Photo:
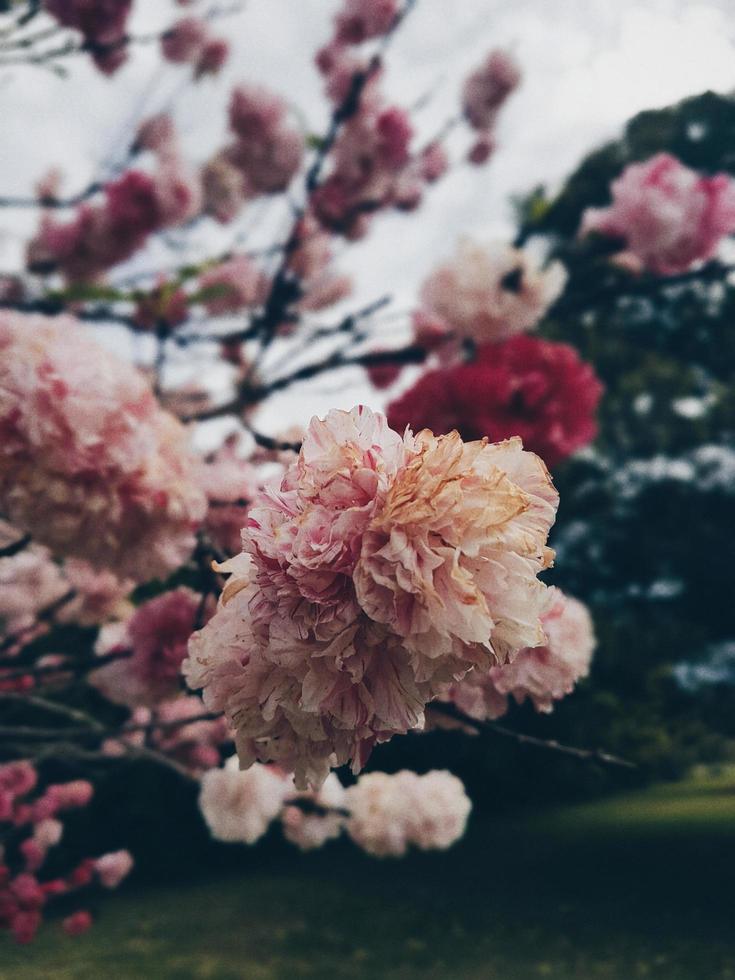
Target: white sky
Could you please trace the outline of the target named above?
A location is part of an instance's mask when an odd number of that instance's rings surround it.
[[[661,106],[710,88],[724,93],[735,88],[735,3],[731,0],[645,0],[420,0],[390,49],[386,88],[395,100],[408,106],[430,91],[434,96],[417,121],[422,135],[431,135],[454,109],[462,76],[493,46],[510,46],[524,69],[524,85],[507,105],[499,132],[500,150],[489,166],[479,169],[462,165],[430,192],[420,211],[411,217],[389,216],[378,220],[368,241],[346,250],[341,266],[359,275],[358,303],[389,292],[405,307],[419,280],[437,259],[452,250],[458,236],[467,233],[482,238],[501,237],[510,230],[509,196],[542,182],[556,186],[590,148],[617,134],[625,120],[640,109]],[[322,129],[326,111],[311,54],[327,39],[334,0],[248,0],[244,11],[220,23],[234,50],[224,75],[194,87],[185,85],[186,70],[168,66],[160,71],[153,49],[139,49],[129,65],[108,82],[82,61],[74,61],[71,78],[62,82],[37,69],[23,68],[0,76],[0,194],[28,193],[34,180],[55,163],[70,175],[65,191],[76,191],[112,157],[135,117],[160,109],[175,91],[180,93],[175,114],[188,152],[202,160],[225,132],[224,106],[229,88],[238,80],[259,81],[280,91],[298,105],[313,132]],[[32,214],[0,214],[0,269],[9,269],[18,258],[24,232],[33,229]],[[133,29],[142,32],[161,27],[182,11],[167,0],[137,0]],[[251,219],[255,229],[264,216],[257,210]],[[329,407],[309,399],[309,409]],[[360,392],[352,391],[345,396],[351,404]]]

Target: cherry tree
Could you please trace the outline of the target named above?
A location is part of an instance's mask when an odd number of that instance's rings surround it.
[[[298,107],[249,78],[230,92],[226,141],[196,160],[186,158],[170,111],[141,118],[111,177],[62,193],[62,174],[52,169],[27,197],[2,196],[0,206],[36,214],[23,266],[0,276],[0,923],[21,942],[32,938],[50,899],[75,894],[79,904],[63,922],[71,935],[89,926],[88,892],[117,886],[133,864],[124,850],[90,857],[61,878],[44,875],[45,855],[61,838],[60,812],[90,804],[90,781],[53,782],[49,763],[145,758],[199,785],[200,812],[216,840],[253,844],[277,821],[288,841],[307,850],[343,834],[375,856],[401,856],[410,847],[447,848],[462,835],[471,806],[461,781],[447,771],[363,773],[373,747],[395,737],[448,726],[498,736],[604,763],[622,763],[603,752],[544,742],[497,724],[513,698],[546,713],[588,673],[596,639],[586,606],[538,578],[554,561],[548,539],[559,501],[549,470],[594,439],[601,383],[573,347],[532,333],[565,291],[566,271],[522,243],[464,241],[427,271],[412,311],[395,310],[388,295],[349,309],[353,283],[338,267],[338,252],[367,236],[387,211],[414,213],[451,166],[484,166],[493,160],[498,115],[522,78],[512,55],[496,49],[456,81],[456,111],[430,139],[419,139],[411,111],[387,99],[384,83],[391,41],[409,23],[414,0],[344,0],[313,59],[331,112],[323,134],[308,133]],[[65,75],[84,57],[111,76],[145,44],[194,83],[217,74],[228,58],[228,9],[184,2],[160,34],[132,32],[133,0],[29,0],[7,4],[0,18],[0,67]],[[613,188],[610,207],[584,215],[579,248],[608,235],[621,247],[614,260],[669,275],[707,258],[735,225],[734,187],[729,177],[699,178],[669,158],[631,167]],[[362,371],[387,413],[348,402],[303,425],[264,432],[260,418],[271,399],[350,370]],[[286,230],[264,248],[248,245],[248,216],[267,205],[286,215]],[[135,363],[103,341],[113,326],[144,343]],[[232,229],[227,250],[202,249],[202,228]]]

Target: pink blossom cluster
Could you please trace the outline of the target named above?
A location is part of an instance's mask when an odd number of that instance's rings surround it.
[[[126,42],[126,25],[132,6],[132,0],[43,0],[44,9],[63,26],[81,32],[85,45],[90,51],[97,67],[105,74],[113,74],[127,59]]]
[[[349,812],[345,828],[353,842],[372,855],[379,857],[402,857],[411,845],[424,850],[447,849],[463,835],[471,808],[471,803],[460,780],[447,771],[434,770],[422,775],[406,770],[393,774],[373,772],[364,775],[345,792],[345,804]]]
[[[197,777],[219,765],[222,745],[229,740],[229,730],[223,717],[208,718],[200,698],[195,696],[182,696],[160,702],[152,708],[136,707],[130,717],[128,724],[129,730],[104,742],[102,748],[106,755],[117,757],[137,748],[151,747],[184,768],[192,775]]]
[[[8,930],[18,943],[26,943],[32,940],[40,926],[45,908],[53,898],[66,896],[96,884],[106,888],[116,888],[132,869],[132,858],[127,851],[110,852],[98,858],[86,858],[64,875],[44,876],[44,867],[49,851],[60,842],[64,826],[59,818],[64,812],[88,806],[93,792],[91,784],[83,780],[48,785],[41,791],[38,787],[39,775],[31,762],[19,761],[0,765],[0,834],[9,841],[6,846],[0,845],[0,930]],[[92,924],[91,914],[85,910],[78,910],[63,920],[62,926],[69,935],[78,935]]]
[[[430,325],[431,344],[435,346],[443,333],[469,338],[479,343],[500,341],[534,327],[563,291],[567,277],[563,264],[555,260],[543,269],[530,252],[499,243],[487,246],[465,239],[460,242],[455,257],[434,269],[421,288],[421,315],[417,322],[417,340],[427,335],[427,320]]]
[[[132,582],[119,579],[108,570],[98,571],[81,559],[68,559],[61,564],[55,563],[48,549],[39,545],[31,544],[15,555],[0,558],[0,637],[10,653],[16,652],[47,629],[48,625],[41,620],[50,612],[52,621],[90,626],[127,615],[132,608],[126,598],[131,590]],[[17,529],[9,538],[16,541],[23,536]]]
[[[237,756],[232,756],[225,764],[223,768],[213,769],[203,774],[199,799],[199,807],[212,836],[219,841],[252,844],[264,835],[273,821],[280,813],[286,799],[292,790],[291,778],[276,767],[256,764],[241,772]]]
[[[48,318],[7,313],[0,317],[0,508],[12,522],[58,554],[84,558],[97,567],[114,569],[116,575],[142,581],[165,575],[185,561],[194,545],[194,531],[205,514],[205,498],[196,483],[196,473],[185,430],[175,418],[162,411],[142,374],[95,343],[82,326],[69,317]]]
[[[469,75],[464,84],[462,101],[463,113],[472,128],[477,131],[477,139],[469,153],[469,161],[476,164],[484,164],[494,150],[495,146],[494,132],[499,112],[508,98],[521,82],[521,73],[518,64],[509,52],[497,49],[488,54],[481,65]]]
[[[230,314],[246,308],[261,305],[266,299],[270,285],[269,280],[254,260],[246,255],[236,255],[224,261],[211,266],[199,277],[199,294],[207,312],[214,316]]]
[[[215,74],[224,66],[229,54],[229,43],[224,39],[213,35],[206,21],[196,17],[187,17],[178,21],[161,36],[161,52],[164,59],[175,64],[187,64],[192,66],[197,77],[207,74]]]
[[[97,652],[102,655],[118,652],[121,656],[90,674],[90,682],[111,701],[133,707],[143,706],[150,707],[175,696],[179,692],[181,665],[186,655],[188,640],[195,627],[202,600],[200,595],[183,586],[163,593],[140,604],[124,624],[115,624],[115,628],[102,634],[97,646]]]
[[[311,196],[310,203],[313,215],[326,229],[353,239],[362,237],[368,230],[371,215],[383,209],[413,210],[421,201],[424,184],[436,178],[434,168],[426,166],[422,156],[414,157],[411,148],[413,131],[408,112],[384,102],[376,78],[363,86],[356,109],[344,122],[330,154],[331,171]]]
[[[661,275],[674,275],[688,270],[694,263],[712,258],[724,236],[735,233],[735,182],[729,174],[721,173],[709,177],[698,174],[667,153],[659,153],[646,161],[629,165],[611,185],[612,202],[608,207],[587,209],[582,217],[581,234],[597,233],[622,239],[628,255],[641,267]]]
[[[345,0],[335,19],[335,38],[340,43],[348,45],[360,44],[368,40],[376,38],[387,33],[396,21],[400,8],[398,0]]]
[[[45,274],[58,270],[69,282],[91,282],[101,279],[110,268],[127,259],[140,249],[154,232],[184,223],[198,213],[201,207],[201,189],[197,180],[189,173],[178,154],[168,152],[160,154],[158,171],[152,174],[136,169],[131,169],[104,187],[103,200],[99,203],[81,203],[71,221],[59,220],[48,214],[43,215],[38,231],[28,244],[26,259],[29,270]]]
[[[547,713],[553,709],[553,703],[571,692],[577,682],[588,674],[596,642],[590,613],[584,604],[555,588],[550,588],[548,606],[541,619],[547,640],[541,647],[519,650],[509,664],[493,667],[488,671],[472,670],[460,681],[451,686],[446,698],[471,717],[479,720],[496,719],[506,713],[510,695],[520,704],[527,698],[533,703],[535,710]]]
[[[385,208],[412,210],[420,204],[425,186],[439,179],[449,166],[442,142],[435,141],[418,151],[412,149],[413,129],[408,112],[385,101],[380,89],[382,70],[377,59],[367,59],[354,50],[354,46],[388,33],[400,17],[400,6],[395,0],[345,0],[335,19],[335,34],[317,54],[316,64],[325,81],[326,94],[335,107],[335,118],[342,124],[328,155],[330,167],[327,177],[310,194],[310,212],[327,230],[353,239],[362,237],[367,231],[371,215]]]
[[[288,268],[298,279],[300,295],[296,312],[303,313],[318,311],[333,305],[348,296],[352,290],[352,281],[350,277],[335,271],[332,262],[334,250],[332,236],[323,230],[312,216],[307,216],[300,221],[294,233],[294,246],[288,257]]]
[[[256,497],[261,480],[259,471],[252,461],[241,457],[238,453],[236,440],[229,440],[217,451],[201,462],[199,484],[207,496],[208,508],[204,525],[212,541],[223,551],[228,554],[238,551],[241,546],[241,530],[245,524],[250,504]]]
[[[53,562],[47,549],[33,545],[12,556],[0,558],[0,637],[6,638],[11,637],[28,640],[34,636],[39,627],[38,620],[39,613],[52,606],[66,594],[68,588],[60,567]],[[8,535],[8,540],[16,540],[22,536],[20,531]]]
[[[184,670],[191,688],[203,688],[206,705],[225,712],[235,733],[241,764],[275,762],[295,775],[298,788],[321,785],[331,767],[350,761],[358,772],[375,744],[423,725],[425,704],[472,667],[506,662],[515,650],[545,641],[540,619],[546,588],[535,577],[553,558],[546,541],[558,498],[543,463],[514,440],[492,446],[483,441],[464,444],[457,433],[435,438],[429,431],[401,436],[389,429],[384,417],[361,406],[349,412],[332,411],[324,421],[312,419],[297,460],[287,470],[279,486],[264,489],[251,507],[243,534],[243,553],[219,569],[231,573],[213,620],[192,638]]]
[[[280,815],[283,834],[286,839],[304,852],[322,847],[327,841],[340,837],[345,825],[347,793],[336,774],[332,771],[317,791],[292,792]],[[289,801],[307,803],[306,807],[295,805],[289,805]]]
[[[204,195],[204,211],[225,224],[237,215],[246,201],[261,195],[278,193],[286,189],[300,167],[304,149],[304,136],[290,121],[288,104],[279,96],[262,87],[253,85],[240,85],[232,91],[229,108],[230,128],[235,137],[234,141],[216,154],[202,169],[201,178]]]
[[[333,771],[318,790],[297,791],[292,778],[276,766],[255,763],[246,770],[240,770],[238,758],[234,755],[221,767],[205,773],[201,781],[199,807],[212,836],[220,841],[253,844],[262,837],[276,820],[280,820],[285,839],[305,851],[317,849],[346,831],[354,843],[373,856],[403,856],[411,844],[423,850],[447,849],[463,835],[471,806],[461,781],[447,771],[432,771],[424,775],[405,770],[393,775],[377,772],[365,774],[346,790]]]

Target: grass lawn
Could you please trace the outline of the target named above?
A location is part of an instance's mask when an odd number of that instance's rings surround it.
[[[532,978],[710,980],[735,976],[735,778],[667,785],[595,803],[544,811],[531,817],[494,819],[476,813],[465,840],[451,851],[390,862],[371,859],[341,843],[309,856],[276,846],[269,861],[254,860],[252,870],[210,880],[124,892],[106,901],[94,930],[79,939],[68,939],[51,922],[32,947],[20,948],[0,940],[0,980],[189,980],[284,980],[293,978],[398,980],[528,980]]]

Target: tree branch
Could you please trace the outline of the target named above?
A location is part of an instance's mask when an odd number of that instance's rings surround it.
[[[637,769],[637,764],[600,749],[585,749],[567,745],[552,739],[544,739],[518,732],[492,721],[477,720],[466,714],[451,703],[441,702],[432,702],[429,707],[430,711],[435,712],[481,732],[487,732],[511,739],[522,745],[548,750],[575,758],[587,762],[596,762],[601,764],[632,769]]]

